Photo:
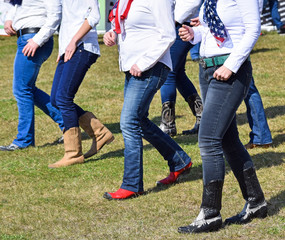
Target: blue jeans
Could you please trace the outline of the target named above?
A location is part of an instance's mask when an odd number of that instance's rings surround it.
[[[205,185],[214,180],[224,180],[225,172],[225,164],[223,156],[225,156],[235,175],[247,168],[253,166],[251,158],[239,138],[236,120],[236,112],[239,106],[247,94],[252,76],[252,70],[250,61],[246,61],[236,74],[232,75],[228,81],[219,81],[213,78],[213,74],[217,67],[213,67],[205,69],[200,66],[200,71],[199,75],[200,81],[200,86],[203,104],[203,110],[198,137],[199,145],[203,167],[203,179]]]
[[[199,42],[190,49],[190,55],[192,60],[197,59],[201,58],[200,57],[199,52],[200,46],[200,42]]]
[[[121,188],[135,192],[139,192],[143,191],[143,148],[142,137],[152,144],[167,161],[170,169],[170,171],[176,171],[186,166],[191,160],[191,159],[178,145],[173,139],[163,132],[152,122],[148,118],[148,112],[150,104],[154,96],[166,79],[169,70],[163,63],[158,63],[149,70],[143,73],[141,77],[135,77],[127,72],[126,74],[124,92],[124,103],[121,115],[120,125],[124,139],[125,146],[124,155],[124,174],[123,181]]]
[[[261,97],[255,85],[254,80],[255,79],[252,79],[247,96],[244,100],[245,103],[247,108],[247,116],[250,128],[252,130],[249,135],[250,137],[250,142],[256,144],[265,144],[272,143],[272,139],[270,130],[267,121]]]
[[[280,29],[284,24],[281,20],[281,19],[278,9],[278,0],[264,0],[263,7],[264,9],[268,3],[269,1],[269,6],[271,14],[272,19],[274,24],[277,28],[278,29]]]
[[[186,102],[188,97],[198,92],[190,80],[187,76],[185,72],[185,66],[187,54],[193,45],[188,42],[183,42],[178,34],[179,25],[176,28],[176,39],[173,45],[171,46],[170,50],[173,68],[173,71],[170,71],[166,80],[160,90],[162,103],[169,101],[176,102],[176,87],[185,100]]]
[[[74,103],[74,98],[83,80],[86,73],[92,64],[96,62],[98,55],[84,50],[83,44],[79,45],[74,54],[70,60],[64,63],[64,55],[62,55],[58,63],[53,82],[51,93],[51,101],[53,105],[57,107],[60,111],[62,115],[64,123],[65,131],[73,127],[79,127],[79,117],[83,115],[86,112],[80,107]]]
[[[27,57],[23,55],[22,51],[26,44],[28,39],[32,38],[36,34],[26,34],[19,37],[17,41],[18,47],[14,62],[13,93],[16,99],[19,113],[18,128],[18,133],[16,139],[12,142],[21,148],[35,145],[34,110],[34,104],[38,107],[54,120],[59,126],[62,131],[63,129],[63,121],[59,111],[50,104],[50,96],[35,86],[36,80],[42,63],[46,61],[52,52],[53,46],[53,38],[50,38],[42,47],[38,48],[34,56],[35,57]]]

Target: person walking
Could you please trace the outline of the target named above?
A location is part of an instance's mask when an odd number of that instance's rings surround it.
[[[121,113],[120,126],[124,139],[125,146],[124,155],[124,171],[123,182],[120,188],[115,192],[106,192],[103,197],[109,200],[116,199],[124,199],[136,196],[144,192],[143,179],[143,148],[142,137],[151,143],[168,162],[170,173],[168,177],[160,181],[156,184],[162,185],[174,183],[182,173],[188,172],[192,164],[191,159],[173,139],[165,133],[148,118],[148,113],[150,104],[155,94],[160,88],[165,81],[172,66],[169,47],[175,42],[175,29],[173,15],[174,5],[174,1],[156,0],[146,0],[142,1],[138,0],[121,0],[116,2],[113,9],[110,14],[110,19],[115,27],[104,35],[104,43],[108,46],[114,46],[117,42],[119,46],[119,54],[120,70],[125,72],[124,101],[123,108]]]
[[[61,0],[62,17],[59,34],[59,52],[57,61],[58,63],[53,82],[51,93],[51,101],[53,105],[59,109],[62,115],[64,123],[64,143],[65,153],[63,158],[47,167],[54,168],[65,167],[74,164],[83,163],[85,159],[89,158],[98,152],[104,145],[112,142],[114,137],[108,128],[101,123],[93,113],[84,110],[74,102],[74,98],[82,82],[87,71],[96,61],[100,54],[96,26],[99,22],[100,18],[99,6],[97,0],[85,0],[87,1],[74,0],[71,2],[68,0]],[[83,155],[82,151],[81,132],[80,125],[92,139],[92,144],[90,150]]]
[[[197,134],[199,129],[200,121],[203,108],[201,99],[195,87],[188,77],[185,71],[186,58],[189,51],[191,48],[196,47],[189,42],[182,41],[178,34],[178,29],[184,24],[190,25],[191,18],[196,17],[198,13],[199,5],[193,2],[193,8],[189,11],[185,11],[187,8],[187,2],[180,0],[176,1],[174,16],[175,20],[176,39],[170,50],[171,57],[173,68],[173,70],[169,72],[168,76],[165,82],[160,89],[162,106],[160,129],[164,132],[171,136],[175,136],[177,133],[175,118],[176,89],[177,88],[180,93],[188,104],[192,113],[195,116],[196,120],[193,128],[189,130],[183,131],[183,134]]]
[[[203,106],[203,110],[198,137],[199,146],[203,165],[203,189],[202,202],[199,215],[191,224],[177,228],[179,233],[195,233],[219,230],[223,224],[220,212],[221,208],[222,192],[225,173],[224,155],[228,162],[238,182],[245,201],[245,205],[242,211],[238,214],[225,220],[225,224],[244,224],[255,218],[263,218],[267,216],[267,204],[256,174],[252,160],[239,138],[236,120],[236,111],[247,94],[252,78],[252,68],[249,55],[260,34],[260,20],[258,2],[254,0],[229,1],[225,0],[205,0],[201,8],[199,16],[202,26],[191,28],[184,25],[179,30],[179,34],[184,41],[190,41],[194,43],[201,42],[200,54],[203,59],[199,66],[199,79]]]
[[[5,151],[12,151],[29,147],[35,145],[35,120],[34,105],[40,109],[57,123],[62,132],[64,128],[63,120],[59,110],[52,106],[50,100],[50,96],[40,89],[36,87],[36,81],[42,64],[48,59],[52,52],[53,46],[53,34],[58,28],[60,20],[60,6],[59,1],[55,0],[46,1],[40,0],[11,0],[10,3],[14,5],[7,14],[5,22],[4,29],[8,35],[17,35],[17,50],[14,62],[13,93],[17,102],[18,112],[18,132],[17,136],[9,146],[0,146],[0,150]]]

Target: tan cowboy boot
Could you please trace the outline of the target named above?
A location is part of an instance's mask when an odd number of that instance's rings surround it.
[[[64,132],[64,143],[65,153],[63,158],[57,162],[53,164],[48,165],[49,168],[56,168],[70,166],[68,165],[83,163],[84,161],[84,157],[82,151],[81,139],[81,135],[80,128],[78,127],[73,127]]]
[[[79,124],[83,129],[93,140],[90,150],[86,153],[84,154],[84,158],[88,158],[92,156],[98,152],[105,144],[107,144],[111,143],[114,139],[114,137],[109,129],[102,124],[95,116],[94,114],[90,112],[86,112],[86,113],[82,115],[79,119]]]

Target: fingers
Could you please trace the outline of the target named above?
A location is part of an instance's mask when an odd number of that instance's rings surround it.
[[[108,46],[112,46],[116,44],[115,39],[116,38],[115,34],[111,32],[108,32],[104,34],[103,39],[104,44]]]
[[[233,72],[224,66],[222,66],[216,70],[213,75],[214,78],[221,81],[226,81],[232,76]]]
[[[4,24],[4,28],[5,32],[9,35],[15,35],[16,33],[17,32],[13,29],[12,25],[12,21],[10,20],[6,21]]]
[[[27,44],[23,49],[22,52],[24,55],[25,56],[29,57],[29,56],[33,57],[35,53],[35,49]]]
[[[64,58],[64,62],[65,62],[69,61],[72,57],[75,51],[73,50],[66,50],[65,53]]]
[[[133,76],[137,77],[141,77],[142,76],[142,72],[136,64],[135,64],[131,67],[130,72],[130,74]]]
[[[186,25],[182,25],[182,26],[183,27],[179,28],[179,32],[178,34],[183,41],[189,41],[193,39],[194,35],[192,28]]]

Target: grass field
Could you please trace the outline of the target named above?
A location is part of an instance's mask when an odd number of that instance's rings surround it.
[[[120,186],[123,174],[123,140],[119,127],[120,112],[123,104],[123,74],[118,71],[117,48],[105,48],[100,37],[101,56],[87,74],[74,100],[86,110],[92,111],[115,134],[115,141],[103,149],[84,164],[57,169],[49,169],[47,165],[60,159],[64,152],[63,145],[52,143],[62,135],[57,126],[40,110],[36,108],[36,147],[13,152],[0,152],[0,240],[25,239],[145,239],[265,239],[285,239],[285,67],[285,37],[274,33],[265,33],[258,41],[251,56],[256,84],[262,97],[273,139],[273,147],[266,149],[253,149],[249,151],[256,167],[258,176],[269,207],[269,216],[265,219],[256,219],[244,226],[232,225],[214,233],[206,233],[198,235],[179,235],[176,228],[190,223],[198,215],[202,192],[202,165],[196,136],[185,136],[180,133],[193,126],[195,120],[188,106],[178,93],[176,108],[178,135],[174,138],[191,157],[194,165],[190,174],[182,178],[179,183],[169,187],[157,188],[155,182],[168,175],[167,164],[156,150],[148,143],[144,141],[144,183],[147,194],[134,199],[122,201],[108,201],[102,197],[105,191],[116,191]],[[17,134],[17,105],[12,93],[13,61],[16,49],[16,37],[0,37],[0,145],[10,144]],[[241,210],[244,204],[238,185],[227,164],[223,196],[223,207],[221,212],[223,219],[232,216]],[[53,53],[47,62],[43,64],[37,82],[38,87],[50,93],[53,77],[56,66],[57,46],[56,43]],[[244,102],[238,110],[237,117],[241,140],[245,144],[249,139],[248,135],[250,131],[245,112]],[[150,118],[159,125],[161,106],[159,92],[151,103]],[[187,60],[186,70],[194,84],[198,89],[198,64]],[[84,152],[90,147],[91,141],[85,133],[82,133]]]

